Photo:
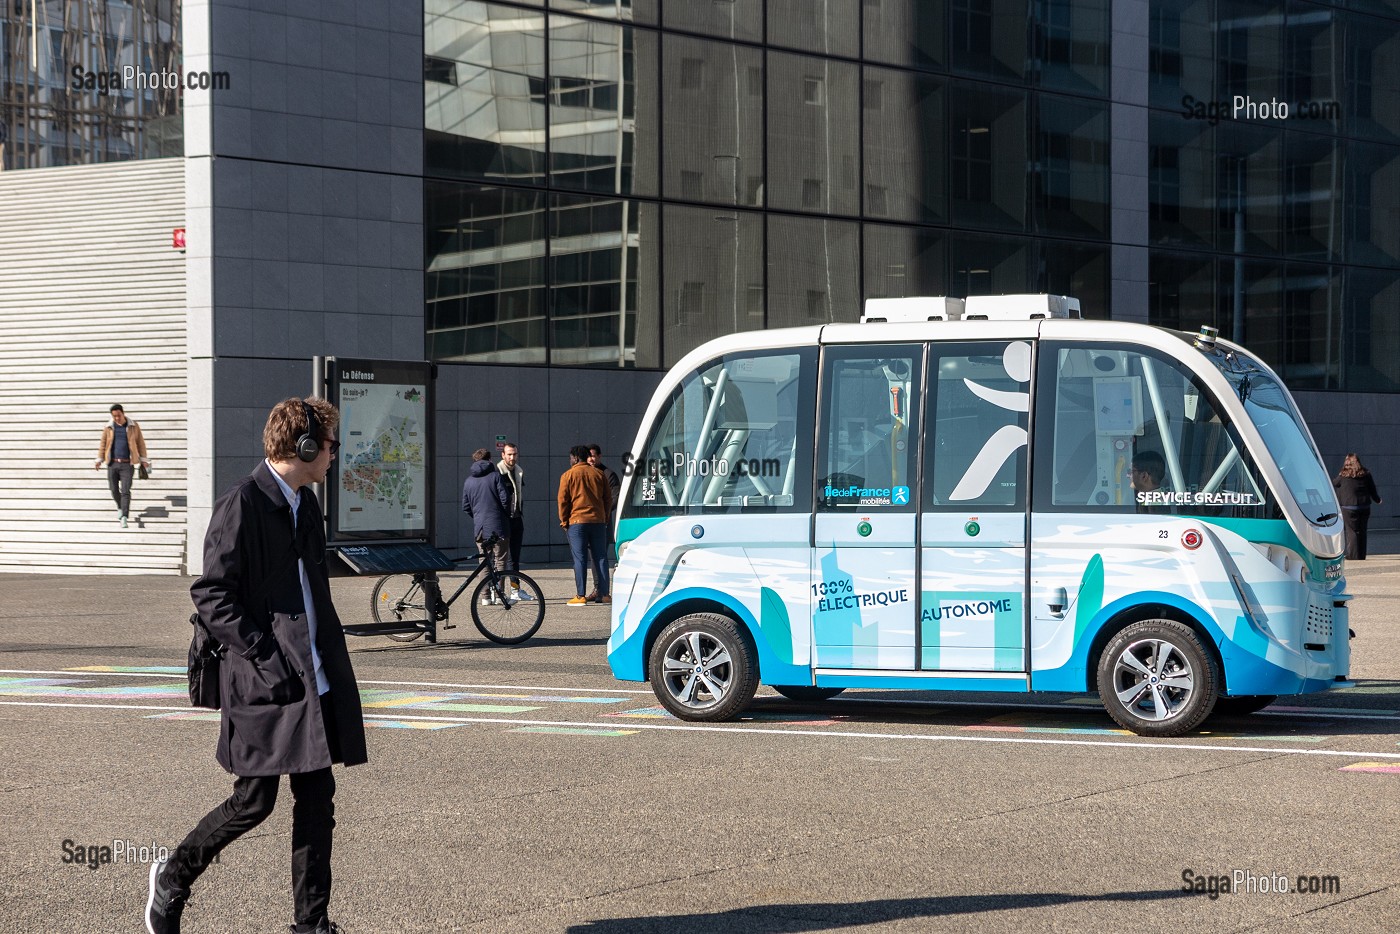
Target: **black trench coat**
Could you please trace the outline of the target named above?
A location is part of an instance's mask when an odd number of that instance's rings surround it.
[[[196,606],[211,634],[228,647],[221,669],[222,711],[217,761],[236,776],[269,776],[313,771],[332,765],[318,694],[297,566],[297,555],[303,556],[317,617],[317,647],[329,685],[340,749],[338,761],[350,766],[368,761],[359,695],[341,624],[332,602],[325,565],[324,528],[319,504],[309,488],[303,488],[294,541],[291,509],[266,462],[227,491],[216,501],[204,545],[204,573],[190,589]]]

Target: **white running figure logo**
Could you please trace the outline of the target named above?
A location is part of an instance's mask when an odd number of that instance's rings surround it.
[[[1027,430],[1017,425],[1006,425],[997,430],[984,444],[949,497],[951,501],[970,500],[982,496],[1005,462],[1020,448],[1027,444]],[[964,383],[972,393],[998,407],[1014,412],[1029,412],[1030,391],[1020,392],[991,389],[964,377]],[[1001,359],[1006,373],[1017,383],[1028,384],[1030,377],[1031,347],[1026,341],[1010,342]]]

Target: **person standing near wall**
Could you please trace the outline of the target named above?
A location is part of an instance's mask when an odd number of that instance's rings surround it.
[[[597,603],[611,604],[606,549],[606,525],[609,509],[610,495],[606,480],[600,470],[588,465],[589,449],[583,445],[574,445],[570,451],[571,466],[560,478],[558,501],[560,524],[566,530],[573,560],[576,596],[567,602],[567,606],[584,606],[590,602],[586,596],[587,567],[592,566],[598,586]]]
[[[133,478],[138,464],[148,469],[150,465],[142,432],[136,422],[128,419],[121,404],[112,404],[110,411],[111,418],[102,432],[98,458],[94,469],[100,469],[106,464],[110,492],[118,509],[118,518],[121,526],[127,528]]]
[[[523,513],[523,470],[518,463],[518,447],[513,443],[505,443],[501,449],[501,458],[496,468],[504,479],[510,499],[508,514],[510,540],[509,545],[508,570],[513,573],[518,573],[520,569],[520,556],[524,530]],[[517,582],[512,581],[512,586],[518,586]]]
[[[1382,502],[1377,490],[1372,474],[1362,465],[1357,454],[1349,452],[1345,457],[1343,466],[1334,481],[1344,521],[1346,549],[1345,556],[1347,560],[1365,560],[1367,555],[1367,533],[1371,506]]]
[[[588,463],[603,474],[608,486],[610,495],[607,522],[605,559],[611,568],[615,549],[615,531],[614,527],[621,481],[617,473],[603,463],[601,459],[602,453],[600,446],[595,443],[588,445],[589,453]],[[587,598],[591,602],[598,602],[599,592],[596,586]]]

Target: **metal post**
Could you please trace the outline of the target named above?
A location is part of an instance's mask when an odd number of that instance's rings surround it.
[[[437,644],[437,621],[436,616],[440,599],[440,587],[436,572],[430,571],[423,574],[422,588],[424,593],[425,613],[426,617],[425,624],[426,641],[431,644]]]

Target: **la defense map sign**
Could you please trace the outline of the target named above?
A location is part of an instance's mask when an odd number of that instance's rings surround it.
[[[329,537],[331,541],[405,540],[430,538],[431,484],[431,365],[427,363],[328,358],[326,375],[331,399],[342,415],[339,433],[341,443],[332,482],[328,482]]]

